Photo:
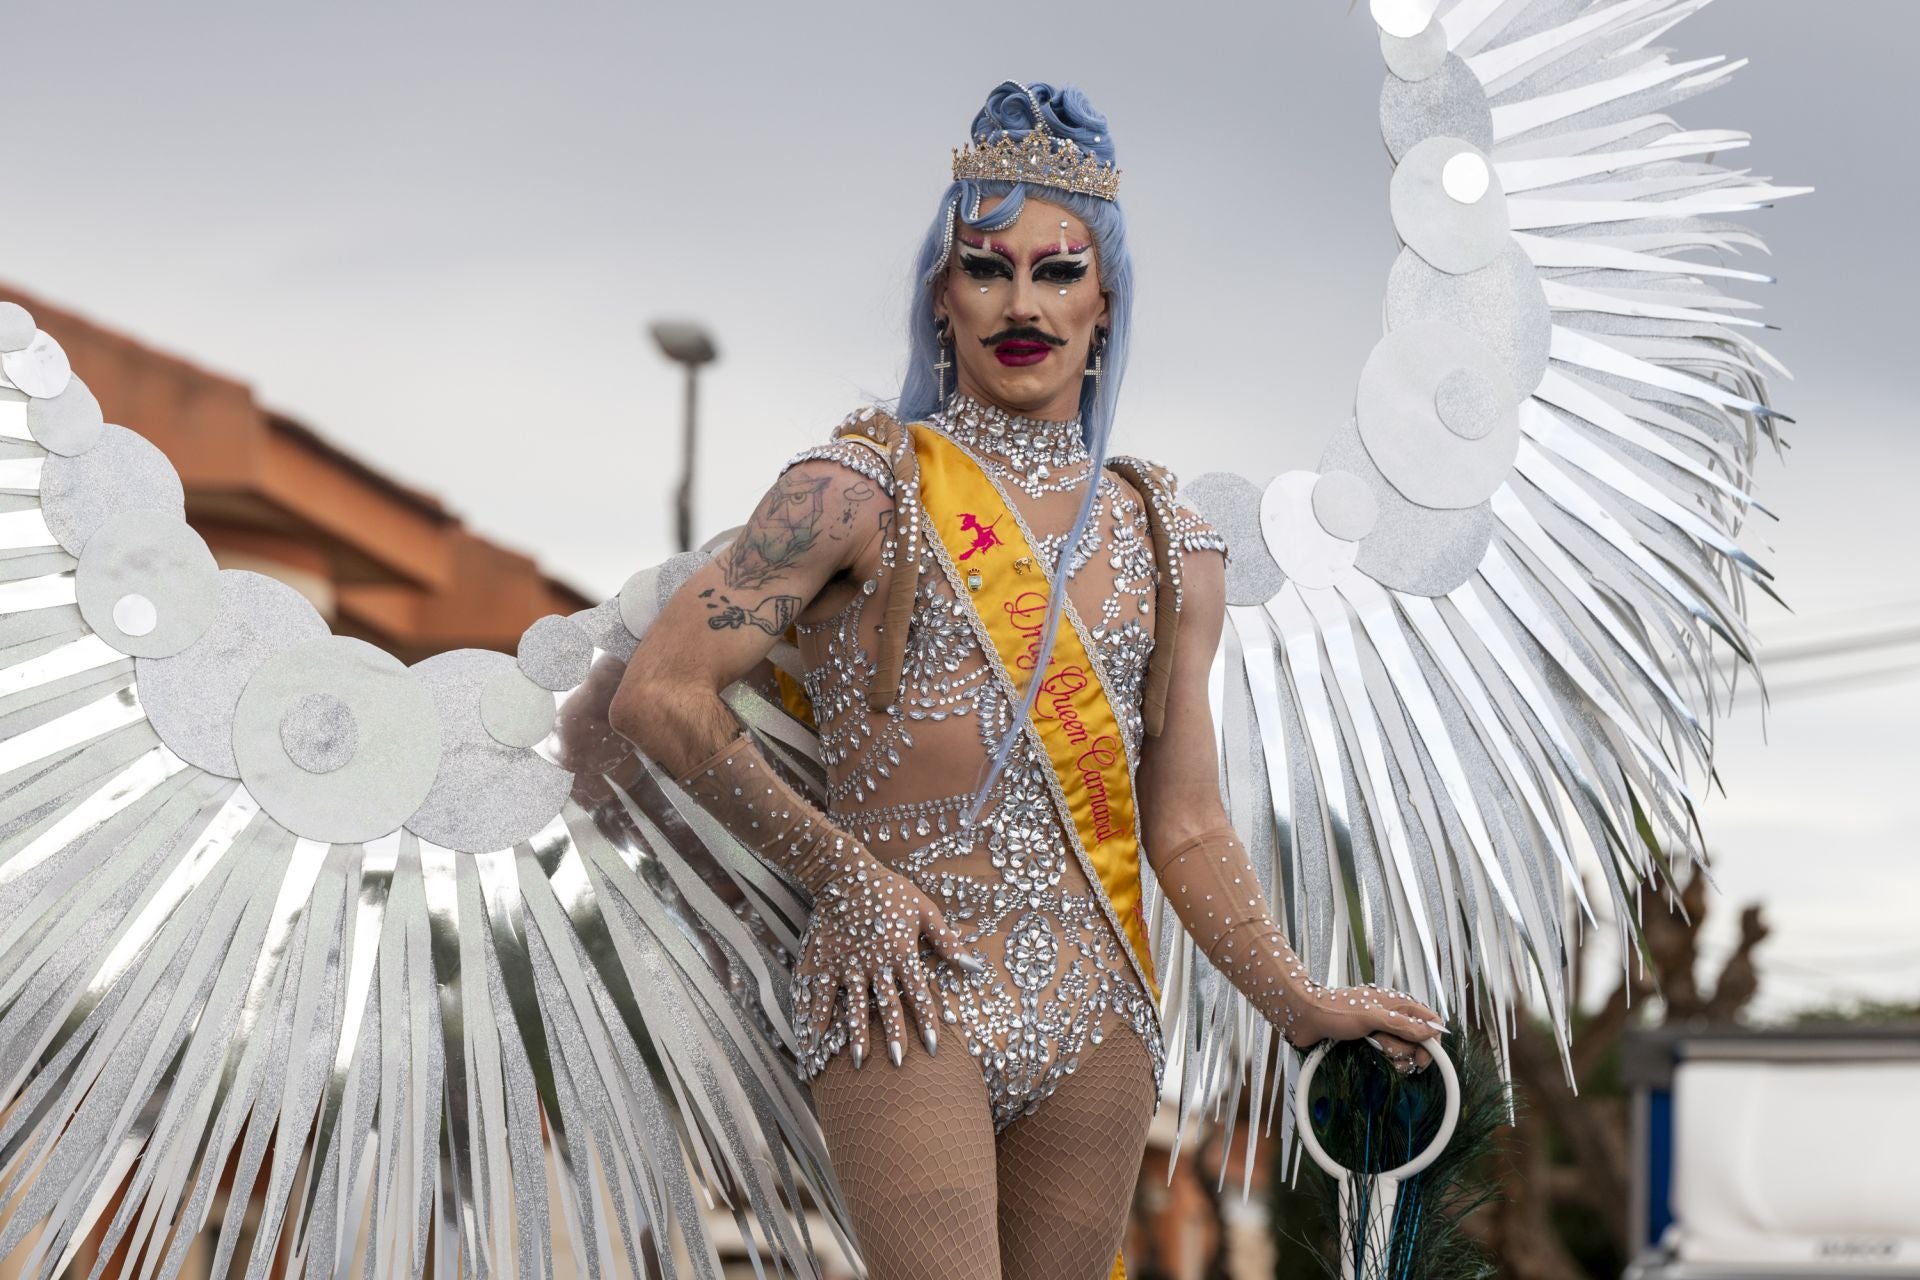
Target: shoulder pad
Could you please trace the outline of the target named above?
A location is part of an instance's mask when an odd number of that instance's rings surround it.
[[[881,447],[891,463],[896,462],[902,452],[911,450],[911,435],[899,421],[882,409],[870,405],[849,414],[833,432],[835,440],[849,439]]]

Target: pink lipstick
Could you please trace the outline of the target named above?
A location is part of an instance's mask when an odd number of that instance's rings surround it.
[[[1005,366],[1022,367],[1036,364],[1044,360],[1050,352],[1050,347],[1045,343],[1031,340],[1011,339],[995,345],[994,351],[997,359]]]

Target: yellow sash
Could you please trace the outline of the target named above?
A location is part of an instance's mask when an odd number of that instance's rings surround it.
[[[1143,914],[1135,804],[1128,758],[1118,722],[1078,629],[1063,617],[1031,719],[1055,772],[1082,847],[1156,1003],[1160,994],[1152,969]],[[1040,642],[1050,588],[1048,574],[998,489],[961,448],[929,427],[911,426],[920,467],[922,504],[960,577],[961,594],[970,599],[1016,691],[1032,671]]]
[[[800,681],[792,677],[785,670],[775,667],[774,672],[775,682],[783,706],[789,714],[810,728],[817,729],[811,701]],[[784,636],[788,643],[797,646],[798,642],[797,628],[790,626]]]

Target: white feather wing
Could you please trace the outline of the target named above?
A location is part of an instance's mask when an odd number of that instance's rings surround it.
[[[1435,17],[1382,0],[1382,131],[1395,164],[1390,201],[1404,249],[1387,282],[1386,333],[1363,369],[1352,421],[1335,434],[1314,472],[1289,472],[1262,488],[1225,473],[1197,478],[1185,491],[1229,537],[1229,618],[1212,681],[1227,801],[1292,940],[1323,980],[1404,986],[1454,1016],[1472,1006],[1507,1031],[1517,1006],[1537,995],[1563,1038],[1568,1034],[1569,902],[1590,911],[1582,865],[1596,867],[1624,936],[1631,933],[1636,892],[1669,862],[1703,857],[1691,787],[1710,771],[1713,721],[1730,693],[1713,661],[1717,644],[1750,661],[1744,594],[1768,575],[1739,544],[1757,452],[1782,420],[1767,403],[1766,376],[1779,368],[1756,341],[1752,305],[1721,288],[1768,278],[1725,262],[1760,241],[1728,217],[1798,193],[1718,162],[1747,143],[1744,133],[1686,129],[1667,112],[1739,67],[1722,59],[1679,60],[1656,43],[1704,0],[1460,0]],[[1204,964],[1161,906],[1155,942],[1168,971],[1165,1016],[1184,1052],[1182,1112],[1236,1097],[1272,1049],[1272,1030]],[[1266,1080],[1252,1076],[1256,1116]]]
[[[786,965],[805,915],[801,897],[731,840],[606,725],[606,707],[636,638],[685,564],[637,576],[616,601],[530,628],[517,655],[459,650],[407,667],[374,646],[336,635],[294,590],[259,574],[221,569],[185,521],[181,483],[158,450],[101,415],[53,341],[13,307],[0,324],[0,550],[0,1257],[19,1249],[25,1275],[53,1276],[87,1247],[140,1259],[143,1275],[175,1276],[200,1232],[213,1232],[216,1275],[235,1262],[248,1273],[551,1274],[556,1245],[586,1274],[719,1275],[705,1209],[730,1206],[742,1236],[800,1276],[816,1273],[803,1209],[821,1209],[845,1246],[844,1211],[789,1051]],[[812,735],[747,689],[734,690],[736,710],[804,769]]]

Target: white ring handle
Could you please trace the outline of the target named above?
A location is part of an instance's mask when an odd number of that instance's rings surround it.
[[[1460,1088],[1455,1066],[1442,1048],[1438,1036],[1420,1043],[1431,1053],[1434,1066],[1439,1068],[1445,1088],[1445,1104],[1439,1130],[1430,1144],[1402,1166],[1376,1175],[1380,1178],[1403,1182],[1425,1169],[1436,1160],[1452,1137],[1458,1121],[1460,1102]],[[1312,1124],[1309,1101],[1311,1084],[1319,1066],[1332,1042],[1323,1042],[1309,1053],[1302,1066],[1295,1093],[1296,1120],[1302,1143],[1316,1164],[1330,1176],[1339,1179],[1354,1173],[1332,1159],[1321,1144]]]

